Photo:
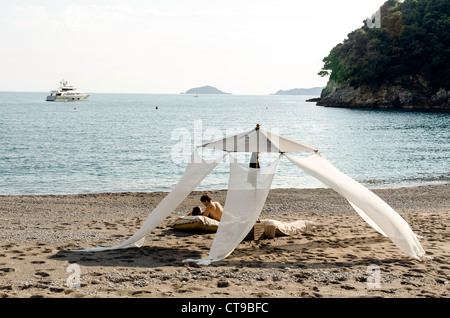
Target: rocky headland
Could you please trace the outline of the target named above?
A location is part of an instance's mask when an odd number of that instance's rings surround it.
[[[431,95],[427,96],[418,90],[406,89],[398,82],[390,83],[384,83],[378,86],[370,86],[366,84],[353,88],[350,84],[342,85],[329,80],[327,87],[322,92],[320,97],[316,101],[318,106],[339,107],[376,109],[397,109],[427,111],[450,111],[450,90],[441,89]]]
[[[405,0],[401,2],[397,0],[387,0],[374,15],[375,22],[368,18],[361,27],[351,32],[343,42],[336,45],[323,60],[324,64],[319,76],[329,76],[328,83],[317,102],[318,106],[389,109],[401,109],[425,111],[450,111],[450,57],[448,50],[450,39],[450,2],[446,0]]]

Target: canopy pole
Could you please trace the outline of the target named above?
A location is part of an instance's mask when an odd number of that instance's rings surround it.
[[[260,168],[259,161],[259,152],[254,152],[251,157],[249,167],[252,168]],[[255,130],[257,130],[257,132],[260,128],[260,125],[258,124],[256,124]],[[258,142],[258,148],[259,146],[259,136],[258,134],[257,144]]]

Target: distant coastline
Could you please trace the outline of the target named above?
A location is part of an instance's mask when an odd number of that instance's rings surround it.
[[[321,93],[324,88],[325,87],[315,87],[311,88],[297,88],[286,90],[280,90],[273,94],[270,95],[315,95],[320,96]]]

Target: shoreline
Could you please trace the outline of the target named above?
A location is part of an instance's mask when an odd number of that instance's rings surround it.
[[[70,193],[72,192],[52,193],[31,193],[9,194],[0,194],[0,198],[3,197],[35,196],[63,196],[86,195],[99,195],[106,194],[104,195],[119,194],[154,194],[158,193],[167,194],[172,191],[172,189],[165,191],[161,190],[143,191],[111,191],[89,192],[79,192]],[[450,180],[432,180],[434,181],[420,182],[420,181],[411,183],[399,184],[376,184],[372,185],[362,184],[367,188],[372,191],[388,189],[413,188],[427,186],[437,186],[450,184]],[[323,186],[298,188],[280,187],[271,188],[270,191],[277,190],[305,190],[305,191],[317,189],[328,189],[324,184]],[[224,189],[204,190],[198,190],[192,191],[198,193],[202,192],[215,191],[228,191],[225,187]]]
[[[363,297],[448,298],[450,278],[450,233],[450,184],[441,184],[371,190],[393,207],[409,224],[431,259],[421,262],[408,258],[387,238],[380,235],[359,217],[345,199],[331,189],[271,189],[260,218],[270,218],[287,222],[303,219],[315,222],[317,229],[312,233],[241,242],[229,257],[224,260],[205,267],[190,266],[182,263],[182,259],[204,257],[208,255],[214,234],[192,233],[173,230],[170,225],[176,218],[185,214],[194,206],[199,204],[199,195],[204,191],[195,191],[147,237],[141,248],[92,253],[68,251],[78,248],[96,246],[115,246],[135,233],[155,206],[163,199],[167,192],[0,196],[0,297],[26,298],[33,297],[56,298],[133,298],[137,297],[164,298],[344,298]],[[74,288],[68,285],[71,263],[79,270],[80,285]],[[224,205],[227,190],[206,191]],[[372,273],[379,273],[380,285],[373,287],[369,285]],[[369,272],[375,263],[377,272]]]

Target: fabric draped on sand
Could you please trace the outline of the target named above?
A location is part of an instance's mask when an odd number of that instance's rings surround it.
[[[315,227],[314,223],[310,221],[306,220],[300,220],[292,222],[284,222],[272,219],[261,219],[260,222],[264,224],[264,234],[266,237],[270,237],[274,238],[276,236],[285,235],[289,236],[299,234],[303,234],[313,232]]]
[[[286,157],[296,165],[314,177],[346,198],[365,221],[381,234],[389,237],[399,249],[409,256],[420,260],[420,257],[424,256],[425,252],[417,238],[405,220],[385,202],[371,191],[360,184],[340,171],[318,153],[306,158],[298,158],[287,155]]]
[[[219,157],[214,160],[203,160],[199,155],[197,150],[195,150],[192,155],[190,161],[187,166],[183,176],[173,189],[158,205],[149,215],[144,223],[138,231],[131,237],[119,245],[111,247],[97,247],[80,249],[83,251],[100,251],[136,247],[140,247],[144,242],[146,234],[147,235],[155,228],[173,211],[178,207],[181,203],[197,186],[217,165],[224,157],[225,155]]]

